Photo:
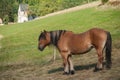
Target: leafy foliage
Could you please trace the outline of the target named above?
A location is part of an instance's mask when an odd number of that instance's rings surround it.
[[[86,3],[89,1],[89,2],[94,1],[96,0],[1,0],[0,3],[0,13],[1,11],[0,16],[2,19],[6,16],[4,15],[8,15],[9,17],[9,21],[11,22],[15,22],[17,21],[16,16],[18,11],[18,7],[20,3],[25,3],[29,5],[29,9],[28,16],[32,16],[34,18],[38,16],[42,16],[47,14],[50,13],[61,10],[75,6]]]
[[[18,2],[14,0],[1,0],[0,3],[0,17],[3,19],[7,18],[6,17],[7,14],[9,18],[9,21],[13,22],[14,20],[14,14],[17,14],[18,6]],[[4,23],[4,20],[3,21]],[[5,23],[6,23],[6,22],[5,21]]]
[[[6,24],[8,24],[9,20],[9,16],[7,15],[5,15],[3,19],[3,23]]]

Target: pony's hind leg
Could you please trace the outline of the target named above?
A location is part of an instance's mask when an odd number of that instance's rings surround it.
[[[94,72],[98,71],[103,69],[103,58],[104,60],[103,54],[103,50],[104,49],[100,48],[98,49],[97,49],[98,61],[97,65],[95,67]]]

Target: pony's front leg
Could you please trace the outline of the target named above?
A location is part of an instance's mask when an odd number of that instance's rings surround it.
[[[62,74],[67,75],[69,74],[69,69],[70,71],[69,67],[70,68],[68,60],[68,53],[66,52],[61,52],[61,55],[63,59],[64,71],[64,73]]]
[[[70,58],[71,58],[71,55],[68,56],[68,61],[70,68],[70,74],[73,74],[71,75],[75,74],[74,67],[72,62]]]
[[[68,74],[66,75],[70,74],[74,74],[75,72],[74,71],[73,64],[70,58],[72,56],[67,52],[68,53],[62,52],[61,55],[63,59],[64,71],[63,75],[64,73],[64,75]]]

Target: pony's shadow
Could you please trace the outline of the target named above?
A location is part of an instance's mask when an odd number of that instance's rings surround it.
[[[88,70],[94,67],[95,67],[96,64],[94,62],[93,64],[85,65],[80,65],[82,66],[78,65],[74,66],[74,67],[76,71],[83,70]],[[58,67],[60,68],[50,70],[49,69],[48,74],[57,73],[55,72],[63,71],[63,67]]]

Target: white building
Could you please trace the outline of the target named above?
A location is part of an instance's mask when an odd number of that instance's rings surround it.
[[[28,13],[27,15],[28,9],[28,5],[26,4],[21,4],[19,5],[18,14],[18,23],[22,23],[28,21]]]
[[[0,19],[0,25],[3,25],[3,22],[1,18]]]
[[[0,17],[0,24],[2,24],[2,19]]]

